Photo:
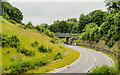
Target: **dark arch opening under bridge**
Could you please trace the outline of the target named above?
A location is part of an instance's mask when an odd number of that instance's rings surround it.
[[[66,44],[72,44],[72,41],[75,40],[80,39],[80,35],[73,34],[67,33],[55,33],[55,36],[59,38],[66,38]]]

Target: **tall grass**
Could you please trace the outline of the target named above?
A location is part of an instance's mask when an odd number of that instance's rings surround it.
[[[63,49],[58,47],[60,44],[54,44],[49,41],[53,39],[47,36],[38,32],[37,30],[33,29],[24,29],[20,27],[19,28],[19,24],[14,25],[3,19],[2,30],[2,34],[6,34],[10,36],[12,35],[16,35],[19,38],[20,42],[20,47],[24,49],[19,50],[21,51],[19,52],[17,52],[17,49],[13,47],[14,48],[10,47],[6,47],[2,48],[2,57],[3,73],[7,71],[8,72],[10,72],[9,68],[10,70],[11,68],[11,72],[20,72],[27,71],[35,68],[29,68],[30,67],[31,67],[33,66],[29,64],[31,64],[35,64],[31,62],[33,61],[37,61],[35,60],[41,61],[38,59],[44,59],[44,57],[47,61],[52,60],[53,60],[57,53],[64,54],[64,52],[69,52],[70,49],[66,48]],[[49,52],[42,52],[38,50],[38,47],[42,46],[40,45],[44,45],[43,49],[44,48],[48,50],[48,51],[52,51],[48,53]],[[32,42],[33,44],[35,40],[36,41],[39,43],[38,45],[33,47],[32,45],[31,47]],[[29,50],[31,50],[36,54],[33,56],[28,56],[25,54],[33,53]],[[27,67],[25,68],[21,67],[23,66],[23,63],[28,64],[30,65],[28,65],[28,69]],[[61,66],[66,65],[65,64],[65,63],[62,65],[61,63]],[[74,61],[75,60],[71,60],[71,62],[70,63]],[[35,67],[40,67],[38,66],[34,66]],[[16,67],[12,67],[14,66],[16,65]],[[78,57],[77,55],[76,58]],[[9,54],[8,52],[9,50]],[[22,51],[23,50],[25,51]],[[68,58],[69,60],[69,57]],[[19,62],[21,63],[18,63]]]

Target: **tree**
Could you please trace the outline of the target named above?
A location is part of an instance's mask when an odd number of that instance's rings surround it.
[[[104,6],[106,6],[108,11],[111,12],[114,8],[117,12],[118,11],[120,10],[120,1],[118,0],[105,0],[106,5]]]
[[[32,23],[33,22],[29,22],[26,24],[26,28],[28,28],[33,29],[34,27]]]
[[[49,28],[48,24],[46,23],[44,23],[40,25],[42,28]]]
[[[67,24],[68,28],[67,33],[72,33],[72,29],[73,27],[76,23],[72,21],[71,21],[67,22]]]
[[[101,36],[106,36],[108,34],[108,30],[109,30],[111,26],[112,25],[108,23],[110,22],[104,22],[100,27],[100,32]]]
[[[42,27],[38,25],[34,28],[36,29],[40,32],[42,32]]]
[[[104,21],[104,19],[107,15],[107,13],[106,13],[101,10],[96,10],[94,11],[89,13],[89,14],[91,18],[91,22],[93,22],[97,24],[99,27]]]
[[[77,19],[75,18],[70,18],[66,20],[69,22],[70,21],[76,22],[74,23],[77,23]]]
[[[120,11],[117,13],[116,14],[114,17],[115,31],[114,29],[115,33],[115,36],[113,36],[115,40],[120,40]]]
[[[57,33],[57,29],[55,24],[51,24],[49,27],[50,31],[55,32],[53,33]]]
[[[98,42],[100,38],[99,29],[98,25],[95,23],[90,23],[88,24],[87,24],[83,30],[83,33],[80,35],[82,35],[82,39],[84,40],[88,40],[91,44],[92,41],[97,41]]]
[[[67,33],[68,31],[69,25],[68,27],[67,21],[61,20],[63,21],[54,21],[54,25],[53,23],[50,27],[50,30],[56,33],[58,32],[59,33]]]
[[[5,1],[6,2],[2,2],[3,12],[3,17],[8,20],[12,19],[13,20],[17,22],[18,23],[23,23],[21,21],[23,20],[23,16],[22,13],[18,8],[14,7],[9,3]]]
[[[79,28],[78,26],[79,30],[79,33],[82,33],[82,31],[84,28],[86,24],[90,23],[90,16],[88,15],[81,14],[81,15],[78,22]]]
[[[77,23],[72,27],[72,33],[79,33],[78,25],[79,26]]]

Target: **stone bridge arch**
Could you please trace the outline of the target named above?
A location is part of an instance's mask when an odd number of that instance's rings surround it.
[[[55,36],[59,38],[66,38],[66,44],[67,44],[71,45],[73,40],[76,39],[76,40],[81,38],[79,38],[79,35],[78,35],[66,33],[55,33]]]

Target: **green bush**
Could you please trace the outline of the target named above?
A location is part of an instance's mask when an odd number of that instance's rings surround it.
[[[43,32],[50,37],[54,37],[54,33],[52,32],[48,29],[47,29]]]
[[[114,42],[110,41],[111,42],[107,42],[107,45],[110,49],[114,44]]]
[[[46,29],[44,32],[46,35],[51,36],[51,33],[49,29]]]
[[[19,48],[21,47],[17,48],[17,52],[20,52],[26,55],[27,56],[34,56],[35,54],[35,52],[34,51],[23,48]]]
[[[36,29],[40,32],[42,32],[42,27],[38,25],[34,28]]]
[[[58,44],[57,40],[52,39],[52,40],[49,41],[54,44]]]
[[[63,57],[61,53],[57,53],[54,57],[54,59],[52,60],[62,59]]]
[[[54,37],[55,36],[54,32],[51,32],[51,36],[49,37]]]
[[[5,47],[6,46],[7,47],[8,46],[18,48],[16,47],[20,46],[20,40],[16,37],[18,36],[12,35],[11,37],[5,34],[3,34],[2,39],[2,46]]]
[[[19,62],[14,63],[16,64],[11,65],[11,73],[18,73],[27,72],[29,70],[37,68],[43,66],[48,65],[46,64],[51,63],[47,60],[43,59],[42,60],[40,59],[36,59],[34,60],[30,60],[32,61],[28,60]]]
[[[52,51],[52,47],[48,47],[48,48],[43,45],[42,45],[38,47],[38,50],[41,52],[51,52]]]
[[[73,40],[75,41],[71,41],[74,43],[80,43],[80,40]]]
[[[53,50],[52,47],[48,47],[47,50],[47,52],[51,52]]]
[[[112,75],[112,73],[116,73],[115,67],[114,69],[113,67],[106,65],[102,65],[104,66],[98,67],[98,66],[92,70],[93,71],[88,73],[92,73],[104,73],[104,75],[108,74],[109,75],[111,74]],[[100,74],[98,74],[98,75],[99,75]]]
[[[33,22],[28,22],[25,27],[28,28],[33,29],[34,27],[32,23]]]
[[[31,45],[31,46],[35,47],[39,45],[38,41],[34,41]]]
[[[15,21],[11,19],[12,20],[9,20],[11,23],[16,24],[16,21]]]

